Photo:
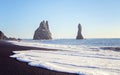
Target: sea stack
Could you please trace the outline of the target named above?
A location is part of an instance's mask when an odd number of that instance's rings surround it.
[[[48,21],[45,22],[44,19],[40,24],[40,25],[37,29],[34,34],[33,40],[47,40],[52,39],[51,33],[49,29]]]
[[[81,32],[82,30],[82,28],[81,24],[78,24],[78,30],[77,34],[76,39],[84,39]]]

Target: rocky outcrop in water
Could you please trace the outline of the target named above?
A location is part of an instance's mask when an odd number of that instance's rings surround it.
[[[84,39],[81,32],[82,30],[82,28],[81,24],[78,24],[78,30],[77,34],[76,39]]]
[[[49,29],[48,21],[44,22],[46,21],[42,21],[40,24],[40,25],[35,32],[34,35],[33,39],[36,40],[45,40],[52,39],[51,33]]]
[[[4,40],[7,39],[7,38],[1,30],[0,32],[0,40]]]

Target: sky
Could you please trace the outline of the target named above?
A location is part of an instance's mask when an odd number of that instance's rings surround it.
[[[85,38],[120,38],[120,0],[0,0],[0,30],[3,31],[6,36],[10,37],[21,38],[25,38],[32,39],[34,34],[34,31],[38,28],[41,21],[44,20],[48,20],[50,30],[53,38],[76,38],[77,32],[78,23],[80,23],[82,26],[82,33]]]

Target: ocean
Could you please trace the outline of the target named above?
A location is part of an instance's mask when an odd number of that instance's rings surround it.
[[[23,40],[19,42],[15,41],[8,41],[16,45],[25,46],[39,47],[53,49],[57,49],[57,51],[32,50],[16,51],[12,51],[16,54],[10,56],[10,57],[15,58],[20,61],[29,63],[27,64],[31,66],[41,67],[52,70],[59,71],[63,72],[76,73],[80,75],[119,75],[120,73],[120,41],[119,37],[118,39],[112,38],[114,39],[86,39],[82,40],[68,39],[62,39],[44,40],[39,40],[23,39]]]

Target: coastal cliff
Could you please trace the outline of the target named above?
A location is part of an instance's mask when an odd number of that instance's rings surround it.
[[[1,30],[0,32],[0,40],[4,40],[7,39],[7,38]]]
[[[22,39],[18,38],[18,39],[11,37],[7,37],[1,30],[0,32],[0,40],[9,40],[20,41]]]

